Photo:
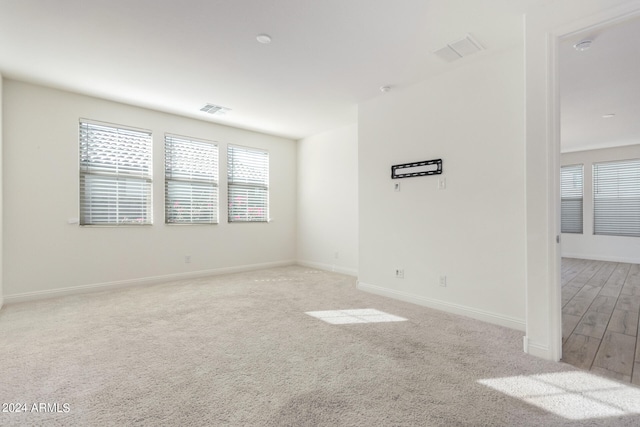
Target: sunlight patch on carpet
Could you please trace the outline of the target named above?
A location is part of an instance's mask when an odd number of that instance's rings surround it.
[[[407,321],[407,319],[393,315],[374,309],[350,309],[346,310],[314,311],[304,313],[332,324],[372,323],[391,322]]]
[[[640,389],[609,380],[584,372],[561,372],[555,373],[478,380],[479,383],[510,396],[517,398],[542,409],[567,419],[575,420],[640,414]]]

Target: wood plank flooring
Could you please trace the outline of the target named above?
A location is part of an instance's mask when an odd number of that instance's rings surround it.
[[[563,361],[577,367],[620,380],[640,385],[640,339],[638,333],[640,326],[640,265],[634,264],[563,258],[561,275],[562,285]]]

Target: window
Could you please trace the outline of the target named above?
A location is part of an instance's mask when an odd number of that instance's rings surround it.
[[[218,222],[218,146],[210,142],[174,136],[165,135],[165,222],[172,224],[212,224]]]
[[[572,165],[561,167],[561,233],[583,233],[583,165]]]
[[[80,225],[136,225],[152,223],[152,137],[150,131],[138,130],[112,125],[93,123],[81,120],[79,125],[80,155]]]
[[[227,158],[228,174],[228,222],[268,222],[269,170],[269,155],[267,151],[256,149],[229,145]]]
[[[597,163],[593,165],[594,203],[594,234],[605,235],[630,236],[640,237],[640,160],[626,160],[617,162]]]

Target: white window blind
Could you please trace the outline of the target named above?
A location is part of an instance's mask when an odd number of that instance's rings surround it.
[[[571,165],[561,167],[561,233],[583,233],[583,165]]]
[[[173,224],[212,224],[218,222],[218,146],[211,142],[168,135],[165,135],[165,222]]]
[[[80,121],[79,127],[80,153],[80,225],[136,225],[152,223],[152,137],[150,131],[130,129],[117,126]]]
[[[269,174],[269,153],[263,150],[229,145],[227,154],[228,186],[228,222],[268,222]]]
[[[640,160],[626,160],[614,162],[600,163],[593,164],[594,204],[594,234],[640,237]]]

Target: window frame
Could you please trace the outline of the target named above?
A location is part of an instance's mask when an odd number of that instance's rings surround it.
[[[593,182],[593,234],[605,236],[640,237],[640,158],[598,162],[592,164]],[[604,167],[629,164],[630,168],[626,170],[627,176],[620,180],[620,170],[614,171],[614,167],[607,172],[598,172],[599,167]],[[601,189],[606,192],[606,186],[614,185],[616,195],[605,200],[605,197],[597,197],[601,194]],[[609,222],[598,224],[599,219],[603,220],[603,217],[608,218]],[[616,177],[612,178],[615,171]],[[613,191],[613,186],[608,189]],[[611,205],[606,208],[606,204]],[[625,215],[620,215],[623,211]]]
[[[233,144],[227,144],[227,223],[270,223],[270,155],[268,150],[262,148],[250,147]],[[246,168],[253,168],[255,169],[261,166],[262,170],[245,172],[241,171],[235,173],[236,168],[234,161],[237,157],[234,151],[252,153],[253,158],[246,159],[249,165],[242,165]],[[245,191],[247,198],[246,214],[244,219],[234,213],[238,211],[231,199],[237,196],[236,189]],[[252,209],[262,210],[261,214],[253,217],[248,213]],[[252,204],[255,206],[250,206],[252,203],[251,192],[255,197]],[[255,177],[250,177],[251,174],[258,175]],[[262,161],[259,160],[262,155],[263,157]],[[264,193],[260,197],[260,192]]]
[[[165,133],[164,140],[164,209],[165,219],[164,223],[167,225],[215,225],[219,223],[219,149],[218,142],[204,139],[182,136],[169,133]],[[184,185],[191,185],[191,190],[195,187],[199,187],[203,189],[207,187],[211,188],[212,199],[210,202],[213,206],[210,221],[193,221],[193,205],[191,205],[188,214],[191,220],[177,221],[170,221],[170,214],[172,199],[170,196],[171,190],[170,191],[171,183],[181,183]],[[171,145],[173,150],[175,144],[179,143],[192,144],[191,150],[197,146],[208,146],[212,148],[212,156],[209,160],[211,163],[211,173],[208,180],[206,173],[198,173],[193,169],[190,170],[191,178],[186,177],[186,170],[181,173],[170,173],[175,170],[170,167],[168,152],[168,146]],[[207,154],[201,151],[199,155],[203,156]],[[201,169],[204,166],[200,164]],[[193,204],[193,198],[190,202]]]
[[[124,227],[153,225],[153,134],[151,130],[93,120],[84,118],[79,118],[79,160],[79,225],[85,227]],[[138,197],[130,196],[131,209],[141,209],[141,220],[124,221],[120,219],[122,211],[126,209],[127,201],[122,192],[139,193]],[[102,139],[110,136],[117,139],[111,147],[103,142],[102,157],[95,153],[100,152],[99,137],[89,138],[91,131],[102,133]],[[115,217],[115,221],[101,221],[100,216]],[[92,189],[94,186],[102,189],[106,195],[101,198],[98,190]],[[134,150],[135,144],[136,139],[138,144],[143,146],[144,150]],[[137,154],[139,158],[125,157],[127,152]],[[103,159],[92,161],[85,160],[92,156]],[[135,162],[141,160],[141,167],[134,167]],[[110,155],[116,161],[104,159]],[[111,208],[116,211],[110,213]]]
[[[560,178],[561,212],[561,233],[572,234],[584,234],[584,164],[561,165]],[[565,191],[568,190],[568,185],[565,185],[563,174],[567,171],[569,173],[576,172],[579,167],[580,184],[580,197],[565,197]],[[563,209],[563,204],[566,202],[579,202],[579,219],[576,219],[570,215],[567,209]],[[572,229],[571,227],[575,222],[576,228]],[[568,218],[565,223],[565,213]],[[579,232],[577,225],[579,222]]]

